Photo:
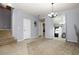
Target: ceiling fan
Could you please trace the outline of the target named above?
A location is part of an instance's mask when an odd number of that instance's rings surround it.
[[[55,3],[51,3],[52,7],[52,12],[49,14],[47,15],[51,18],[53,18],[57,16],[57,13],[53,11],[53,4]]]

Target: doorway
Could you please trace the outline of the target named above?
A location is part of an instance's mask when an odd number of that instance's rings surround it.
[[[43,37],[45,37],[45,23],[42,24],[43,28]]]
[[[43,37],[44,39],[45,35],[45,19],[41,19],[43,20],[40,20],[39,25],[39,37]]]
[[[66,25],[65,16],[63,15],[58,15],[60,16],[56,16],[53,21],[54,25],[53,30],[54,30],[53,34],[54,38],[56,38],[59,39],[57,38],[64,39],[65,41],[66,37]]]

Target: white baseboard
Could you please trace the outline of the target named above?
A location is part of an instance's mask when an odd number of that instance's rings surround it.
[[[21,39],[17,40],[19,39],[16,39],[18,43],[19,42],[25,40],[30,40],[39,38],[37,37],[30,37],[32,38]]]
[[[12,30],[10,29],[0,29],[1,30]]]
[[[76,41],[70,40],[66,40],[70,42],[79,43]]]
[[[25,39],[20,39],[19,41],[17,38],[17,42],[20,42],[24,40]]]

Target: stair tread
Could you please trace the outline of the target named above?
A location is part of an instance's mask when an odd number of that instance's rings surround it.
[[[11,31],[9,30],[0,30],[0,45],[9,44],[11,42],[15,42],[16,41],[11,35]]]

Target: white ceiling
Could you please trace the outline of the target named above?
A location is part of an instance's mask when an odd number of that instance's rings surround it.
[[[40,17],[46,16],[47,14],[51,12],[52,8],[52,7],[51,3],[12,3],[12,6],[15,8],[17,8],[24,11],[29,14],[36,16],[40,15]],[[79,8],[79,4],[77,3],[54,3],[53,8],[55,11],[62,11],[76,8]]]
[[[54,10],[57,11],[62,11],[71,9],[78,8],[79,8],[79,3],[55,3],[54,6]]]

